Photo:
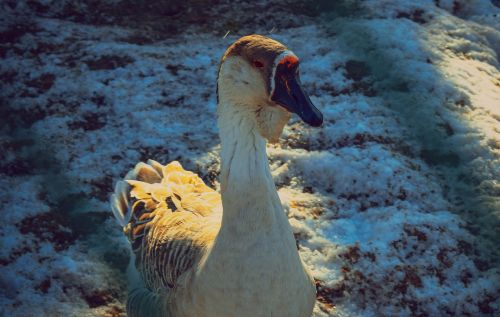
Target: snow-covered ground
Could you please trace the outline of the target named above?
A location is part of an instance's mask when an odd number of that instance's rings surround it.
[[[125,8],[129,1],[105,1],[100,14],[92,10],[93,2],[39,1],[2,1],[0,21],[0,56],[1,104],[0,201],[3,218],[0,227],[0,316],[122,316],[125,293],[124,270],[128,262],[127,243],[111,215],[107,201],[114,182],[137,162],[150,158],[165,163],[175,159],[202,176],[207,183],[217,188],[219,142],[215,122],[215,84],[218,62],[226,47],[241,35],[255,32],[271,36],[288,45],[301,59],[301,78],[314,103],[325,115],[325,125],[320,129],[307,128],[296,117],[290,122],[279,145],[269,146],[270,162],[279,193],[295,232],[303,259],[312,270],[318,286],[318,302],[314,316],[490,316],[500,315],[500,26],[500,3],[475,0],[396,1],[288,2],[286,7],[278,1],[229,4],[224,0],[208,8],[198,1],[201,8],[146,8],[144,12]]]

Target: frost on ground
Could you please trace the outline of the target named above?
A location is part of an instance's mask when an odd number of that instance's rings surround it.
[[[3,218],[0,233],[0,316],[123,316],[125,293],[124,271],[128,261],[127,245],[106,204],[114,182],[138,161],[152,158],[164,163],[175,159],[202,176],[207,183],[217,188],[218,142],[215,121],[215,81],[219,59],[226,47],[241,35],[251,33],[267,34],[287,44],[301,59],[301,77],[313,101],[324,112],[325,124],[321,129],[309,129],[294,117],[279,144],[269,147],[270,162],[279,193],[294,230],[303,259],[312,270],[319,290],[315,316],[492,316],[500,313],[499,243],[500,211],[500,74],[499,70],[500,30],[498,2],[480,1],[344,1],[337,5],[293,2],[284,8],[276,1],[231,5],[223,1],[205,11],[176,6],[131,9],[129,1],[103,1],[96,10],[90,1],[77,5],[70,1],[5,1],[0,18],[1,138],[0,201]]]

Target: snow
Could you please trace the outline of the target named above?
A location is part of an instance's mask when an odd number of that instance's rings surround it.
[[[240,36],[254,32],[268,34],[290,47],[301,60],[301,79],[314,104],[324,113],[325,123],[321,129],[306,128],[295,116],[288,125],[279,144],[268,146],[271,168],[285,211],[288,215],[304,261],[310,268],[318,284],[318,302],[313,316],[492,316],[500,313],[499,239],[500,211],[500,76],[499,69],[500,37],[498,1],[343,1],[341,12],[290,6],[286,15],[268,17],[280,5],[272,1],[228,6],[223,0],[206,14],[227,13],[216,20],[185,22],[178,16],[170,17],[183,30],[166,34],[156,19],[110,23],[114,18],[108,9],[122,1],[103,1],[102,22],[92,21],[92,5],[48,0],[5,2],[0,25],[1,118],[0,206],[4,216],[0,229],[0,316],[122,316],[126,294],[125,269],[128,262],[128,246],[106,203],[114,185],[137,161],[151,158],[163,163],[178,159],[185,168],[195,171],[211,186],[218,189],[219,149],[215,119],[215,82],[219,60],[226,47]],[[242,18],[236,31],[231,16]]]

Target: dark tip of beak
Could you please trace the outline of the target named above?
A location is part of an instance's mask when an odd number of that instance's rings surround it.
[[[279,104],[289,111],[298,115],[307,124],[314,127],[318,127],[322,125],[323,121],[323,115],[312,103],[308,95],[302,88],[296,75],[294,76],[285,77],[276,75],[275,82],[275,88],[271,98],[271,100]]]
[[[315,127],[319,127],[322,125],[323,121],[323,116],[322,114],[316,107],[312,106],[312,111],[307,113],[303,115],[299,115],[303,121],[311,126]]]

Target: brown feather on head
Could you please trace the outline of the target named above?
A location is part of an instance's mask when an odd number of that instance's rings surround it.
[[[270,91],[274,63],[277,57],[288,49],[286,46],[270,38],[255,34],[246,36],[239,39],[228,48],[222,58],[222,63],[227,57],[234,56],[239,56],[261,71],[266,82],[269,93]]]

